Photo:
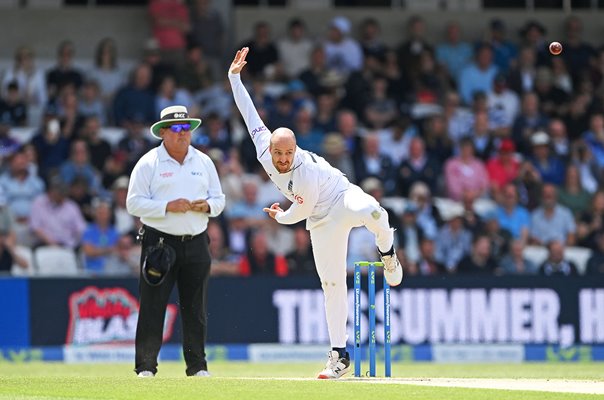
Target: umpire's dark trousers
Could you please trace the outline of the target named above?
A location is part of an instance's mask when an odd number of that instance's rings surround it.
[[[207,370],[205,347],[207,324],[206,299],[211,260],[208,247],[208,237],[206,232],[193,236],[174,236],[165,234],[145,226],[142,243],[141,266],[147,248],[156,244],[161,236],[165,243],[173,247],[176,253],[176,262],[161,285],[151,287],[141,276],[139,280],[140,306],[136,334],[135,372],[148,371],[157,372],[157,360],[161,345],[166,310],[170,295],[176,282],[178,288],[180,308],[183,329],[183,352],[187,368],[186,373],[189,377],[201,370]]]

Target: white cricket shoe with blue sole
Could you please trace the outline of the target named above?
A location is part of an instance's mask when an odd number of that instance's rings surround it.
[[[328,352],[328,360],[325,367],[319,374],[317,378],[320,379],[337,379],[341,377],[345,374],[350,371],[350,362],[349,358],[339,357],[339,352],[331,350],[333,351]]]

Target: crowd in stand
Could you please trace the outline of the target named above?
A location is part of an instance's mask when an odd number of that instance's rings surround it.
[[[405,204],[389,211],[396,234],[396,245],[407,274],[516,274],[579,275],[577,265],[565,258],[565,248],[579,246],[593,250],[584,274],[604,274],[604,48],[583,41],[581,20],[571,15],[565,22],[564,52],[559,56],[549,55],[547,30],[537,21],[528,21],[520,32],[508,32],[504,20],[491,20],[483,36],[466,41],[459,23],[448,23],[442,40],[432,44],[425,37],[426,23],[419,15],[408,18],[406,36],[394,47],[382,41],[380,22],[369,17],[356,26],[343,16],[333,18],[323,32],[308,32],[304,20],[291,19],[284,37],[274,38],[270,22],[257,22],[248,40],[237,45],[250,47],[246,77],[255,105],[269,128],[291,127],[300,147],[323,156],[336,167],[386,205]],[[281,276],[314,273],[312,251],[305,225],[280,226],[261,210],[275,201],[285,208],[288,204],[258,165],[253,145],[232,100],[225,63],[231,56],[222,19],[207,0],[194,1],[191,8],[176,0],[153,0],[148,6],[153,39],[141,45],[144,55],[130,71],[123,71],[118,54],[118,38],[107,38],[98,43],[93,68],[83,71],[74,66],[75,47],[68,39],[58,45],[56,66],[44,71],[37,68],[32,50],[24,45],[15,50],[14,66],[2,72],[0,112],[0,247],[0,271],[11,271],[11,266],[26,267],[17,247],[62,246],[81,254],[82,270],[92,275],[137,274],[140,249],[135,238],[141,223],[127,213],[125,203],[130,171],[142,154],[159,144],[147,131],[165,106],[180,103],[205,122],[194,134],[193,144],[215,161],[228,202],[224,213],[209,224],[214,274],[242,276],[264,274]],[[351,236],[350,261],[378,257],[372,240],[356,229]],[[33,139],[24,142],[10,134],[13,128],[27,125],[36,109],[39,115]],[[523,256],[526,246],[545,246],[549,255],[541,266]],[[101,133],[105,127],[120,127],[124,135],[117,144],[107,142]],[[480,201],[492,204],[485,213],[475,206]]]

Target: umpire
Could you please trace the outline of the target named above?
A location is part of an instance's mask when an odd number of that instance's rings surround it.
[[[140,294],[140,304],[135,343],[135,371],[139,377],[153,377],[157,372],[157,360],[162,342],[164,320],[168,301],[175,282],[178,286],[180,309],[183,327],[183,349],[187,376],[209,376],[205,352],[205,344],[207,327],[206,302],[211,259],[208,248],[208,237],[206,231],[209,217],[215,217],[223,211],[225,204],[225,196],[222,191],[216,168],[210,158],[191,146],[191,134],[201,123],[201,119],[189,118],[187,109],[183,106],[170,106],[161,111],[160,120],[151,126],[150,131],[153,136],[164,141],[160,145],[142,156],[133,169],[127,194],[127,208],[129,213],[140,218],[143,224],[142,233],[141,275],[139,286]]]

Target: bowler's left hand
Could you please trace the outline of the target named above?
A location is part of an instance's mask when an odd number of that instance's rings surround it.
[[[274,203],[269,207],[271,208],[263,208],[263,211],[268,213],[271,218],[275,219],[276,214],[279,212],[283,212],[284,210],[279,207],[279,203]]]

